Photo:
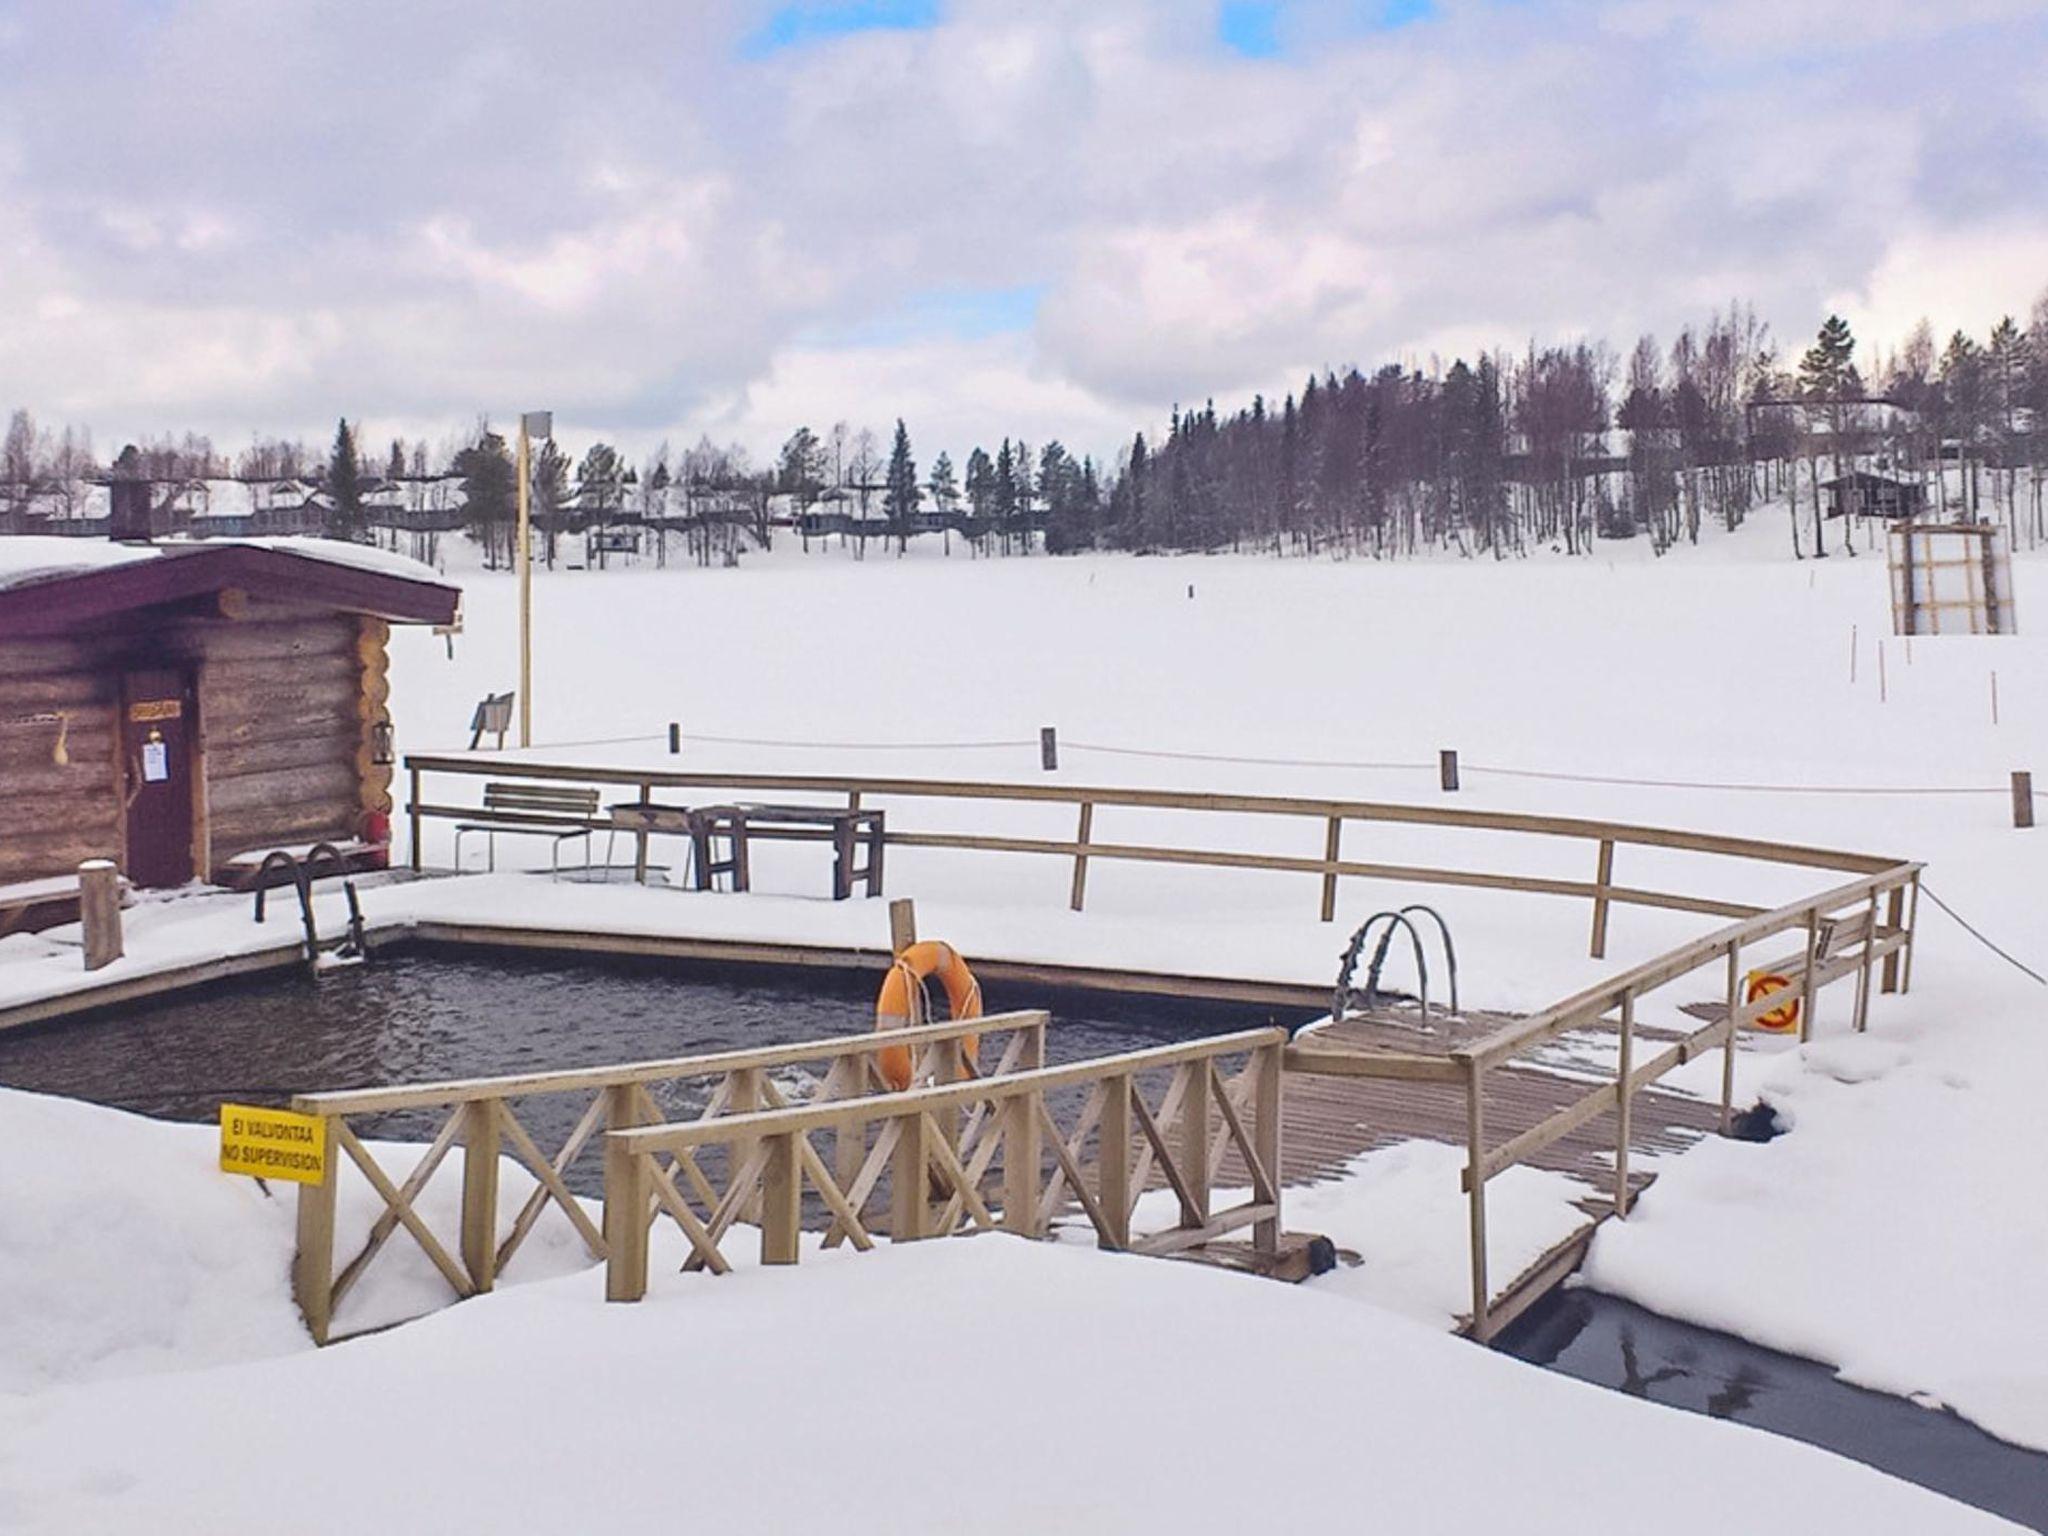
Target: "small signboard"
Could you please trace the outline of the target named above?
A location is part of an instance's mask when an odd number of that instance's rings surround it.
[[[318,1116],[235,1104],[222,1104],[220,1111],[220,1167],[222,1172],[314,1184],[325,1182],[327,1149],[325,1121]]]

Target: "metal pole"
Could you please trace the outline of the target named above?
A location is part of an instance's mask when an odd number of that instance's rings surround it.
[[[524,749],[531,746],[532,680],[531,673],[530,438],[526,416],[522,414],[517,445],[517,526],[515,555],[519,586],[520,612],[520,670],[519,693],[520,745]]]

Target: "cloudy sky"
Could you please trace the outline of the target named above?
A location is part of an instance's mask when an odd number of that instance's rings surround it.
[[[706,432],[768,452],[795,424],[910,422],[923,455],[1009,434],[1102,453],[1179,401],[1277,395],[1314,368],[1582,335],[1669,334],[1736,295],[1752,300],[1792,350],[1830,306],[1889,341],[1920,315],[1980,332],[2048,287],[2048,0],[677,0],[502,0],[486,8],[396,0],[0,0],[0,404],[91,425],[99,443],[191,426],[232,450],[258,431],[324,437],[344,412],[374,441],[550,406],[568,437],[604,433],[636,450]]]

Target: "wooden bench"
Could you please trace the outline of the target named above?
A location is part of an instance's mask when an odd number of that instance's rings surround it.
[[[474,832],[486,834],[489,851],[488,869],[495,871],[495,836],[502,835],[544,836],[551,839],[551,875],[558,876],[561,843],[578,838],[584,839],[586,867],[589,863],[591,833],[611,826],[600,814],[600,794],[597,789],[562,785],[490,782],[483,789],[483,812],[487,819],[457,824],[455,831],[455,868],[462,869],[461,851],[463,835]]]
[[[690,816],[695,889],[711,891],[716,875],[729,875],[732,891],[743,892],[750,888],[749,840],[830,842],[834,851],[832,899],[848,899],[856,881],[865,881],[867,896],[878,896],[882,891],[885,832],[883,811],[796,805],[728,805],[697,808]],[[721,838],[727,843],[727,857],[718,859],[716,845]],[[857,854],[864,845],[866,864],[856,865]]]

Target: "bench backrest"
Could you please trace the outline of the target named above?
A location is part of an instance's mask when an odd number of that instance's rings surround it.
[[[599,810],[600,794],[597,788],[493,782],[484,786],[484,805],[486,809],[562,816],[586,819],[594,818]]]

